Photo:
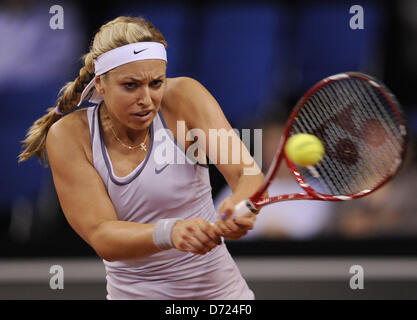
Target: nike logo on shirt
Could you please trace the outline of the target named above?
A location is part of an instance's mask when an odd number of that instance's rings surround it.
[[[155,173],[158,174],[159,174],[168,167],[169,163],[164,164],[163,166],[157,167],[155,169]]]

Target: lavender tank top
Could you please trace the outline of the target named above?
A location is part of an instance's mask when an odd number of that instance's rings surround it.
[[[156,223],[159,219],[175,217],[185,219],[200,217],[210,222],[216,221],[217,217],[212,198],[208,167],[186,161],[186,154],[171,135],[162,134],[168,130],[160,110],[152,122],[150,130],[150,144],[146,158],[126,177],[118,177],[114,173],[111,161],[102,137],[102,130],[98,112],[100,105],[87,109],[94,166],[101,177],[116,211],[119,220],[141,223]],[[206,299],[254,299],[254,294],[248,287],[224,243],[204,255],[196,255],[173,249],[162,251],[147,257],[111,262],[103,259],[106,271],[107,289],[107,299]],[[160,156],[162,149],[174,150],[176,163],[161,163]]]

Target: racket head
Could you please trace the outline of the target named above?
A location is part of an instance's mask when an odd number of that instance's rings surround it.
[[[312,199],[331,201],[341,201],[362,197],[378,189],[393,177],[399,170],[404,160],[407,143],[407,128],[401,107],[396,98],[383,83],[368,75],[356,72],[347,72],[328,77],[320,81],[305,93],[297,103],[286,124],[280,146],[277,152],[276,160],[265,178],[271,180],[277,171],[279,165],[283,158],[299,184]],[[308,133],[317,136],[323,143],[326,151],[323,159],[316,165],[307,168],[295,165],[287,156],[284,151],[285,145],[289,137],[297,133]]]

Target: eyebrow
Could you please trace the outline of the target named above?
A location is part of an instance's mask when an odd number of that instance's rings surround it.
[[[141,79],[129,76],[125,76],[127,77],[123,77],[122,80],[126,80],[129,79],[136,82],[140,82],[142,81]],[[162,75],[158,76],[151,81],[159,80],[163,79],[165,76],[166,75]]]

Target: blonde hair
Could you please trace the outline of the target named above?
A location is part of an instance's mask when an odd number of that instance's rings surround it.
[[[102,26],[94,37],[90,50],[87,54],[83,55],[84,65],[79,72],[79,76],[73,81],[66,83],[59,92],[56,106],[59,111],[64,114],[69,112],[76,108],[82,92],[87,85],[94,77],[94,60],[100,55],[115,48],[132,43],[149,41],[162,43],[166,48],[167,44],[165,39],[159,30],[154,27],[150,22],[141,17],[131,17],[121,16]],[[48,164],[45,150],[46,138],[49,128],[63,116],[55,113],[55,107],[47,108],[48,113],[34,122],[27,132],[25,140],[21,141],[23,150],[19,155],[18,162],[24,161],[36,155],[46,167]]]

